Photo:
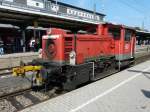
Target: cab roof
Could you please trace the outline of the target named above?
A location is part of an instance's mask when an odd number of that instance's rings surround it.
[[[106,25],[107,25],[118,28],[121,27],[119,28],[123,28],[131,30],[136,31],[134,27],[129,26],[121,24],[113,23],[106,22],[101,24]]]

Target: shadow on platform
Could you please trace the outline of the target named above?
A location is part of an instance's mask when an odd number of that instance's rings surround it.
[[[127,70],[130,72],[142,73],[147,79],[150,79],[150,76],[146,74],[150,74],[150,72],[147,72],[135,70]]]
[[[150,91],[148,91],[143,89],[141,90],[145,97],[150,98]]]
[[[150,72],[137,70],[128,70],[129,72],[133,72],[145,74],[150,74]]]
[[[147,79],[150,79],[150,76],[147,74],[150,74],[150,72],[137,70],[127,70],[130,72],[140,73],[144,75]],[[144,95],[145,97],[150,98],[150,91],[142,89],[141,91]]]

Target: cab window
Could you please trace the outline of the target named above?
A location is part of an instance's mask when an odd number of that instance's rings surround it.
[[[132,36],[132,32],[129,30],[125,30],[125,41],[130,41]]]
[[[108,32],[109,34],[109,35],[113,36],[114,39],[119,39],[121,34],[121,32],[119,28],[109,28]]]

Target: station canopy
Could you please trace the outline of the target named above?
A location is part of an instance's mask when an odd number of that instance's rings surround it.
[[[88,26],[94,26],[100,23],[102,23],[105,16],[104,14],[98,13],[94,11],[90,11],[85,9],[80,8],[70,5],[59,2],[57,4],[55,1],[51,0],[0,0],[0,14],[1,18],[0,19],[0,23],[6,24],[10,24],[21,27],[33,26],[38,27],[38,26],[43,27],[57,27],[67,29],[83,29]]]
[[[148,39],[150,39],[150,32],[146,30],[147,31],[138,29],[137,31],[136,29],[136,33],[137,39],[143,40]]]

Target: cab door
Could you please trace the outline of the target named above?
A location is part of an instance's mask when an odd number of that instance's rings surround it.
[[[132,46],[133,48],[132,43],[132,34],[133,36],[132,32],[134,31],[127,29],[125,29],[124,40],[124,51],[123,49],[124,53],[123,51],[124,59],[128,59],[133,58],[133,51],[131,50],[133,50]]]

